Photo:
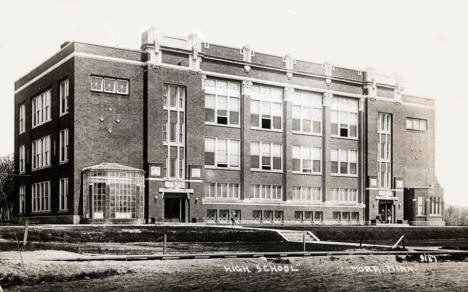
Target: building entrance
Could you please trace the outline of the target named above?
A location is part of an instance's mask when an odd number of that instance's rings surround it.
[[[395,223],[395,217],[394,210],[393,201],[379,201],[379,212],[377,216],[377,223],[382,224],[391,224]]]
[[[169,222],[185,222],[186,212],[186,199],[184,196],[177,194],[166,194],[164,200],[164,221]]]

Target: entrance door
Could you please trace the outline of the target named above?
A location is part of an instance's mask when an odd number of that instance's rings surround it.
[[[164,200],[164,218],[166,222],[185,222],[185,198],[180,197],[176,198],[172,197],[165,197]]]
[[[377,219],[377,223],[384,224],[391,224],[395,222],[394,214],[393,209],[393,202],[390,202],[383,201],[379,202],[379,214]]]

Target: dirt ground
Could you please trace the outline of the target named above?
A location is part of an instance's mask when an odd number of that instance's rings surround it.
[[[23,252],[24,270],[18,252],[0,252],[0,275],[17,275],[24,280],[24,284],[8,286],[4,291],[177,291],[184,290],[207,291],[306,291],[335,291],[339,290],[356,291],[392,291],[396,290],[417,291],[468,291],[468,262],[441,262],[435,263],[397,262],[395,256],[360,256],[289,258],[276,262],[264,258],[246,259],[215,259],[132,261],[53,262],[41,260],[53,257],[74,257],[78,254],[62,251],[43,251]]]

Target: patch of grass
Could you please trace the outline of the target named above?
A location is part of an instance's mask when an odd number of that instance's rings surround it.
[[[93,279],[100,279],[121,274],[122,273],[114,269],[106,269],[108,270],[86,272],[82,272],[75,274],[67,276],[61,275],[51,275],[25,276],[20,276],[12,274],[8,274],[4,275],[0,274],[0,282],[3,288],[22,285],[30,285],[39,284],[45,282],[61,282],[78,280]],[[132,273],[130,270],[124,273]]]
[[[114,226],[104,226],[100,227],[90,227],[63,229],[47,229],[31,228],[28,233],[28,241],[49,242],[116,242],[120,243],[135,242],[161,242],[165,233],[169,242],[249,242],[272,241],[279,241],[283,239],[275,232],[263,231],[200,227],[180,227],[158,226],[150,226],[138,227],[139,232],[133,231],[137,228],[130,229],[127,227],[122,231],[122,227]],[[15,233],[17,238],[22,238],[22,230],[7,230],[2,231],[1,237],[6,239],[15,240]]]

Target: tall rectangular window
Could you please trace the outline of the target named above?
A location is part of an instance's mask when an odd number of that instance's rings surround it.
[[[32,184],[32,211],[35,212],[41,212],[50,211],[50,181],[45,181],[47,182],[41,182]]]
[[[240,166],[240,144],[239,140],[226,139],[222,138],[205,138],[205,165],[214,167],[238,169]]]
[[[423,198],[422,196],[418,196],[417,201],[417,214],[420,215],[424,215],[423,206]]]
[[[240,122],[240,83],[238,82],[215,79],[208,79],[204,81],[205,97],[205,122],[223,125],[231,125],[238,126]]]
[[[185,117],[186,95],[186,89],[184,86],[164,84],[163,93],[163,146],[165,158],[164,163],[165,168],[164,175],[167,177],[177,178],[181,179],[185,178]]]
[[[50,166],[51,158],[50,152],[51,154],[50,134],[49,136],[43,137],[32,142],[32,168],[33,170]]]
[[[282,130],[282,122],[283,94],[282,89],[274,87],[259,85],[253,85],[251,89],[251,128],[264,129]]]
[[[292,154],[293,172],[310,173],[321,173],[321,148],[316,147],[298,146],[292,146]]]
[[[41,125],[51,120],[51,92],[52,91],[48,90],[43,93],[37,96],[32,99],[32,126],[33,128],[37,126]]]
[[[317,93],[310,92],[304,91],[295,91],[293,102],[292,110],[293,132],[296,132],[308,134],[321,134],[322,130],[322,95]]]
[[[26,187],[25,185],[21,185],[19,188],[19,214],[24,214],[25,212],[25,201]]]
[[[68,203],[68,194],[69,190],[68,183],[68,178],[61,178],[59,181],[59,210],[63,211],[68,210],[67,201]]]
[[[357,151],[353,150],[333,149],[331,151],[331,173],[337,175],[350,175],[352,176],[357,175]]]
[[[63,129],[65,130],[61,130],[59,134],[59,157],[60,157],[59,161],[60,163],[64,163],[68,161],[69,143],[69,133],[68,129]]]
[[[67,79],[60,83],[60,116],[63,115],[67,114],[69,110],[69,80]]]
[[[26,149],[25,150],[25,145],[21,145],[19,148],[19,172],[20,174],[25,172],[25,167],[26,157],[25,153]]]
[[[359,104],[358,100],[350,98],[340,97],[331,97],[331,132],[332,136],[342,137],[349,138],[357,138],[358,120],[358,110]]]
[[[278,144],[270,143],[255,142],[251,142],[250,149],[251,163],[250,167],[254,170],[277,171],[282,171],[282,145]]]
[[[378,151],[377,155],[378,169],[378,183],[379,187],[386,190],[390,190],[392,186],[392,115],[387,113],[379,113],[378,119]]]
[[[25,113],[26,107],[24,103],[19,106],[19,134],[24,133],[25,131],[26,113],[26,111]]]

